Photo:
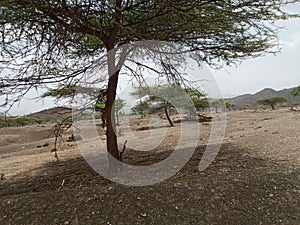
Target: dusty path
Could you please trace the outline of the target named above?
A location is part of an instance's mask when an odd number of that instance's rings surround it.
[[[203,152],[210,128],[208,123],[203,125],[202,133],[198,147],[189,163],[178,173],[170,179],[154,185],[142,187],[129,187],[110,182],[93,171],[82,158],[74,143],[66,143],[65,150],[59,153],[61,160],[58,164],[49,152],[50,146],[38,149],[34,147],[38,143],[42,144],[46,140],[51,144],[51,138],[39,137],[43,140],[34,140],[26,143],[10,141],[6,145],[2,142],[0,149],[0,170],[4,172],[7,179],[0,181],[0,224],[109,224],[113,225],[158,224],[173,225],[230,224],[234,225],[245,224],[285,224],[300,225],[300,113],[284,110],[268,111],[229,112],[227,129],[225,139],[220,152],[212,165],[203,172],[199,172],[198,165]],[[166,149],[171,147],[176,141],[176,130],[170,132],[168,138],[161,146],[159,151],[145,152],[128,151],[124,157],[124,161],[131,164],[143,165],[160,161],[170,154]],[[19,145],[25,147],[11,152],[6,150]],[[0,129],[1,136],[8,135],[12,131]],[[138,131],[138,135],[147,137],[147,131]],[[30,129],[34,132],[42,127],[26,128],[29,135]],[[139,125],[143,125],[141,120]]]

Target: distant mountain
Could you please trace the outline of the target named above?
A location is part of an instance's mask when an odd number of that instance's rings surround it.
[[[49,120],[55,120],[59,119],[72,115],[72,109],[67,107],[55,107],[53,108],[47,109],[37,112],[26,115],[29,117],[32,117],[40,119]]]
[[[250,106],[252,107],[257,105],[256,102],[258,100],[266,98],[275,97],[283,97],[287,99],[288,99],[288,104],[292,104],[297,102],[300,103],[300,96],[295,97],[295,98],[291,96],[290,92],[294,89],[293,88],[285,89],[277,91],[270,88],[266,88],[254,94],[248,94],[242,95],[232,98],[226,99],[228,100],[236,105],[237,108],[241,108],[246,106]]]

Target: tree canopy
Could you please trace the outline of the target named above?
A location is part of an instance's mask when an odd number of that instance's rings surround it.
[[[235,104],[229,101],[226,101],[225,104],[226,109],[230,110],[235,108]]]
[[[205,94],[195,88],[187,87],[182,87],[176,84],[165,84],[167,85],[151,86],[147,86],[145,87],[141,86],[135,87],[135,90],[130,94],[140,99],[144,99],[140,103],[133,107],[133,112],[138,112],[139,109],[143,113],[148,112],[148,113],[160,111],[163,109],[168,120],[171,126],[175,126],[174,125],[169,115],[169,111],[172,109],[177,110],[196,116],[196,110],[203,109],[209,107],[209,104]]]
[[[298,96],[299,94],[300,96],[300,86],[299,86],[295,88],[291,91],[291,95],[294,97]]]
[[[150,111],[150,106],[148,101],[141,101],[136,104],[131,108],[132,114],[137,115],[141,115],[142,119],[146,114],[150,113],[151,109]]]
[[[144,77],[142,68],[146,68],[157,76],[164,76],[171,80],[182,80],[182,74],[178,69],[186,58],[179,53],[188,53],[190,57],[199,62],[205,62],[209,65],[219,67],[225,64],[232,64],[248,58],[260,56],[268,53],[277,51],[278,41],[278,28],[275,24],[276,20],[287,19],[292,16],[281,9],[291,1],[274,0],[272,1],[258,0],[233,1],[209,0],[80,0],[46,1],[42,0],[1,0],[0,5],[0,23],[1,27],[0,66],[1,77],[0,84],[0,94],[5,96],[4,105],[10,106],[19,100],[32,88],[42,88],[61,85],[71,86],[85,79],[85,74],[103,74],[98,72],[104,69],[108,72],[108,76],[99,76],[98,82],[103,82],[103,89],[106,89],[106,110],[108,151],[118,159],[117,142],[115,131],[114,104],[118,82],[119,74],[124,73],[138,79]],[[164,54],[154,63],[159,64],[159,68],[150,68],[141,62],[146,57],[152,57],[149,52],[129,54],[123,45],[146,40],[154,40],[167,42],[173,46],[172,53],[176,52],[176,57],[169,59],[172,54],[166,55],[166,49],[170,49],[168,44],[160,46],[159,51]],[[124,64],[126,58],[130,63]]]
[[[202,60],[212,65],[230,64],[246,58],[262,55],[266,53],[276,51],[272,48],[277,45],[277,27],[273,24],[276,20],[289,18],[289,14],[285,13],[281,8],[289,1],[257,1],[253,0],[241,1],[232,1],[166,0],[156,1],[152,0],[114,1],[103,0],[81,1],[60,1],[2,0],[0,4],[0,22],[3,30],[0,35],[2,42],[0,53],[3,59],[0,64],[2,69],[11,68],[13,72],[1,80],[1,86],[5,88],[2,94],[17,94],[19,90],[28,87],[44,85],[51,83],[68,83],[87,71],[102,53],[124,44],[136,41],[153,40],[172,42],[181,46],[182,51],[192,52]]]
[[[270,107],[274,110],[275,109],[275,105],[279,103],[283,103],[289,101],[286,98],[282,97],[270,97],[272,98],[268,98],[262,99],[257,101],[258,104],[272,106]]]

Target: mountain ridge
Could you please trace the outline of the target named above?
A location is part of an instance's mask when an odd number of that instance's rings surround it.
[[[299,103],[300,101],[300,96],[293,97],[290,93],[295,88],[285,88],[277,91],[273,89],[268,87],[263,89],[259,91],[254,94],[245,94],[230,98],[225,99],[235,104],[236,107],[239,108],[247,106],[249,106],[253,107],[257,105],[257,100],[274,97],[283,97],[287,99],[288,100],[287,104]]]
[[[288,100],[287,104],[300,103],[300,96],[293,97],[290,93],[295,88],[285,88],[277,91],[271,88],[267,87],[259,91],[254,94],[244,94],[234,97],[230,98],[226,98],[227,101],[234,103],[237,109],[248,107],[254,107],[257,105],[256,101],[261,99],[273,97],[283,97],[287,99]],[[44,119],[53,120],[61,118],[72,115],[72,109],[68,107],[59,106],[51,108],[47,109],[46,109],[26,115],[32,117],[34,117],[40,119]]]

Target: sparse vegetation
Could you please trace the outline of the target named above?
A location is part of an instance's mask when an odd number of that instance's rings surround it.
[[[280,97],[271,97],[273,98],[269,98],[258,100],[257,102],[258,104],[270,106],[274,111],[275,109],[275,105],[276,105],[280,103],[284,103],[288,101],[286,98]]]
[[[149,103],[146,101],[142,100],[140,101],[131,108],[132,115],[140,115],[142,119],[143,118],[148,114],[151,112]]]
[[[118,224],[122,225],[145,224],[179,225],[186,224],[196,225],[205,224],[243,224],[278,224],[279,220],[295,225],[299,224],[299,151],[300,143],[296,138],[299,131],[298,118],[287,109],[273,111],[271,114],[251,111],[231,111],[227,113],[228,124],[224,142],[216,159],[206,171],[199,172],[197,167],[205,149],[211,127],[211,123],[205,123],[201,126],[200,143],[187,165],[171,178],[151,186],[137,187],[122,185],[109,181],[91,169],[82,156],[79,149],[72,144],[66,145],[58,163],[53,160],[53,156],[40,150],[26,148],[17,150],[16,154],[6,154],[1,150],[0,174],[5,174],[6,181],[0,178],[0,203],[1,209],[6,209],[0,211],[0,224],[67,224],[65,221],[76,224]],[[168,130],[167,145],[158,145],[154,152],[136,151],[130,147],[119,153],[124,163],[137,166],[154,165],[160,162],[170,155],[180,136],[180,126]],[[142,119],[135,117],[131,117],[134,131],[141,138],[148,137],[148,132],[134,129],[149,118]],[[19,134],[29,129],[23,127],[19,128],[4,128],[3,133],[17,130]],[[41,219],[41,213],[28,213],[36,210],[47,212],[47,217]],[[40,131],[40,127],[32,126],[31,130]],[[40,144],[46,143],[47,136],[43,136],[45,141],[40,140]],[[2,146],[2,150],[15,143],[7,143],[7,146]],[[239,209],[246,209],[248,213],[241,213]],[[140,213],[147,213],[146,217],[139,217]],[[150,132],[160,132],[158,127]],[[112,204],[116,211],[111,211]],[[112,212],[118,213],[112,216]],[[190,214],[191,210],[196,213]],[[237,209],[232,211],[233,207]]]
[[[229,101],[226,101],[225,104],[225,106],[227,110],[231,110],[235,108],[235,104]]]
[[[300,94],[300,86],[299,86],[295,88],[291,91],[291,95],[294,97],[299,96]]]
[[[221,111],[225,110],[225,106],[224,101],[223,99],[211,99],[209,102],[210,107],[215,109],[216,114],[217,113]]]
[[[1,116],[0,119],[0,128],[3,127],[17,127],[36,124],[42,124],[40,123],[45,122],[44,120],[31,117],[5,117]]]
[[[119,127],[120,123],[120,117],[122,113],[121,111],[126,104],[126,101],[123,99],[118,98],[117,100],[116,98],[115,105],[116,121],[116,123]]]
[[[5,105],[10,106],[22,99],[30,89],[50,87],[57,87],[61,92],[52,94],[57,95],[67,92],[71,97],[74,92],[64,89],[85,81],[85,74],[98,72],[97,82],[105,88],[106,102],[105,116],[107,132],[107,150],[114,158],[119,159],[114,106],[120,74],[125,74],[139,81],[143,80],[146,70],[150,70],[154,79],[164,77],[167,81],[184,82],[184,73],[181,69],[187,60],[187,55],[180,53],[188,53],[190,59],[194,59],[197,64],[202,61],[211,66],[218,68],[224,65],[232,65],[245,59],[254,58],[264,54],[277,52],[278,38],[278,28],[275,21],[288,19],[296,16],[283,10],[290,1],[258,1],[248,1],[244,3],[240,1],[200,1],[196,0],[182,1],[124,1],[120,0],[110,1],[16,1],[2,0],[0,4],[1,13],[0,18],[1,27],[0,38],[2,42],[0,47],[1,53],[0,70],[11,70],[11,74],[2,77],[0,82],[1,96],[5,96]],[[147,55],[152,64],[146,66],[143,52],[129,52],[140,48],[124,48],[116,49],[127,44],[136,44],[137,41],[156,40],[167,44]],[[130,63],[125,64],[126,56],[130,57]],[[19,59],[15,64],[11,63]]]
[[[72,135],[68,137],[67,142],[73,142],[77,141],[82,140],[82,137],[81,136],[77,134],[77,135],[72,134]]]
[[[199,90],[192,88],[186,87],[184,88],[177,84],[169,84],[167,85],[141,87],[143,86],[136,87],[134,92],[130,94],[135,97],[140,99],[140,102],[135,105],[132,109],[132,113],[142,115],[142,117],[146,114],[151,114],[158,113],[163,111],[170,125],[171,126],[175,126],[170,116],[171,112],[177,113],[177,110],[180,109],[186,113],[192,118],[197,118],[197,110],[201,110],[208,107],[209,105],[206,95]]]
[[[297,87],[296,87],[291,91],[291,95],[295,98],[296,96],[300,96],[300,86]],[[291,106],[291,110],[296,111],[298,106],[299,106],[300,103],[298,102],[294,102]]]
[[[183,87],[193,87],[193,82],[183,69],[191,58],[199,68],[203,63],[218,69],[226,65],[236,65],[244,60],[279,51],[278,25],[277,21],[291,18],[289,4],[295,0],[258,0],[232,1],[210,0],[70,0],[55,1],[29,0],[0,0],[0,100],[4,99],[4,107],[11,107],[34,89],[38,91],[49,88],[44,97],[52,96],[73,98],[78,84],[99,85],[103,88],[93,106],[86,106],[90,111],[99,110],[106,130],[93,126],[95,121],[82,121],[84,126],[71,135],[74,118],[67,112],[52,130],[54,146],[51,151],[58,161],[58,148],[65,148],[59,163],[53,162],[53,156],[35,148],[49,147],[45,133],[49,131],[36,126],[11,128],[6,126],[22,126],[38,123],[37,119],[15,117],[0,119],[1,134],[0,151],[0,224],[92,224],[109,225],[160,224],[165,225],[242,224],[300,224],[299,215],[300,144],[297,135],[300,129],[297,116],[288,110],[261,112],[228,112],[226,133],[222,134],[222,116],[210,112],[209,116],[217,116],[213,123],[205,122],[200,131],[198,122],[189,121],[173,128],[162,130],[162,121],[143,118],[131,117],[123,131],[123,151],[117,139],[116,118],[124,102],[118,107],[116,101],[119,81],[124,77],[143,83],[148,74],[157,82],[163,81]],[[168,96],[170,87],[163,87],[163,92],[149,96],[149,100],[141,101],[135,112],[141,114],[155,109],[163,110],[171,125],[170,113],[173,108]],[[189,108],[187,112],[196,117],[198,111],[208,106],[206,97],[199,90],[186,89],[196,107]],[[154,181],[161,178],[167,178],[150,186],[128,186],[114,182],[146,178],[150,173]],[[266,99],[264,95],[258,103],[275,109],[275,105],[287,101],[280,97]],[[73,143],[58,145],[58,138],[72,142],[82,139],[77,133],[84,135],[83,147],[77,146]],[[217,99],[210,104],[216,111],[225,110],[224,101]],[[199,171],[199,160],[210,165],[205,171]],[[88,165],[105,166],[105,170],[92,170]],[[147,124],[148,130],[131,129],[141,124]],[[33,134],[43,133],[43,140],[33,140]],[[113,163],[112,158],[128,164]],[[99,144],[107,148],[107,155],[101,148]],[[150,48],[144,43],[152,39]],[[300,91],[291,92],[293,96],[299,95]],[[201,117],[205,121],[212,117]],[[150,130],[153,123],[156,129]],[[126,146],[128,136],[130,145]],[[186,165],[180,162],[186,159]],[[113,171],[114,165],[120,165]],[[172,177],[165,177],[169,172]],[[166,163],[166,168],[161,163]]]

